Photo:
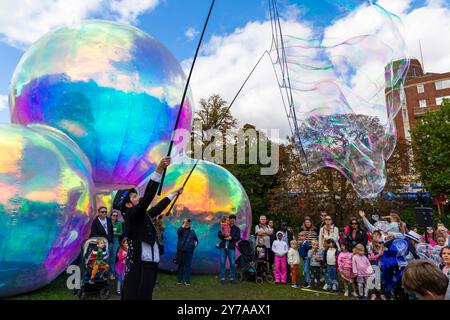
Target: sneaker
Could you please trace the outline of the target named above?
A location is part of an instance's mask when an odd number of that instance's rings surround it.
[[[338,291],[337,286],[338,285],[334,284],[332,286],[332,290],[334,291]]]
[[[92,279],[90,279],[89,282],[90,284],[94,284],[94,280]]]
[[[354,290],[352,293],[352,296],[356,298],[357,296],[358,298],[358,295]]]
[[[190,286],[192,284],[188,283],[185,283],[186,286]]]
[[[350,291],[346,290],[345,289],[344,296],[348,297],[349,296],[349,292]]]
[[[117,291],[117,293],[116,291],[117,295],[121,296],[121,291]]]
[[[328,290],[328,284],[325,284],[323,288],[323,290]]]
[[[375,294],[372,294],[370,298],[370,300],[376,300],[376,298],[377,298]]]
[[[308,284],[304,287],[307,289],[311,288],[311,286],[312,285]]]

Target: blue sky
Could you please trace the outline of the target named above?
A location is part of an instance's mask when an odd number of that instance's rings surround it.
[[[193,56],[211,1],[207,0],[142,0],[141,3],[149,3],[148,8],[138,8],[139,13],[136,19],[129,19],[129,22],[155,37],[167,47],[181,63]],[[12,30],[7,30],[10,25],[6,22],[11,13],[7,5],[14,6],[23,0],[2,0],[0,7],[0,122],[9,122],[9,116],[7,110],[1,108],[2,99],[7,95],[11,77],[18,62],[31,41],[20,41],[27,38],[26,34],[34,31],[33,26],[45,30],[46,19],[52,28],[59,25],[52,20],[64,22],[63,18],[54,18],[64,12],[70,18],[72,8],[68,10],[62,10],[73,2],[62,0],[48,0],[36,1],[36,8],[23,8],[28,14],[21,25],[17,23],[18,18],[14,16],[9,20],[18,26],[12,26]],[[256,21],[265,22],[268,18],[268,0],[217,0],[204,40],[204,44],[208,43],[213,35],[225,39],[230,35],[236,34],[236,28],[245,29],[249,22]],[[296,16],[298,21],[311,20],[316,26],[325,26],[331,23],[335,16],[336,2],[351,6],[364,0],[278,0],[283,15],[290,16]],[[408,14],[418,8],[428,9],[427,14],[433,9],[438,13],[438,6],[449,8],[450,0],[379,0],[400,7],[408,7],[401,13]],[[429,57],[429,66],[436,65],[438,69],[443,68],[442,72],[446,71],[446,66],[440,61],[445,61],[447,57],[441,53],[450,51],[445,49],[440,41],[428,37],[422,40],[422,44],[426,46],[425,57]],[[91,12],[79,14],[81,18],[98,18],[114,20],[118,20],[118,13],[106,13],[98,9]],[[427,31],[427,21],[417,21],[421,25],[409,27],[413,32],[411,43],[415,46],[419,39],[414,39],[415,27],[422,29],[428,34],[436,34],[436,27],[430,19],[429,31]],[[108,7],[112,1],[106,0],[78,0],[77,5],[85,10],[94,3],[102,3],[104,7]],[[43,2],[52,3],[60,7],[53,16]],[[186,37],[186,32],[189,28],[195,31],[193,38]],[[441,31],[445,33],[448,24],[448,20],[441,23]],[[240,81],[240,75],[231,80],[234,84]],[[127,0],[114,0],[121,2],[125,6]],[[440,47],[442,52],[432,52]],[[40,24],[32,24],[37,20]],[[27,19],[33,19],[30,24]],[[252,65],[248,64],[248,71]],[[430,45],[425,45],[428,40]],[[220,92],[220,88],[214,91]]]

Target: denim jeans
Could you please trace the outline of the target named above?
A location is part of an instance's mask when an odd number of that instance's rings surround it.
[[[225,273],[227,256],[229,261],[230,269],[230,280],[234,280],[235,278],[236,271],[235,256],[235,249],[229,249],[227,250],[223,248],[220,248],[220,274],[219,276],[221,280],[225,280]]]
[[[303,273],[305,281],[306,284],[309,285],[311,284],[310,264],[310,259],[301,257],[302,263]]]
[[[119,239],[119,238],[115,236],[113,241],[110,245],[109,250],[109,262],[108,260],[109,268],[109,272],[111,275],[115,275],[115,266],[117,254],[120,246]]]
[[[327,265],[326,272],[326,283],[330,288],[334,283],[338,289],[339,287],[339,283],[337,277],[336,266],[334,265]]]
[[[184,281],[189,284],[191,283],[191,277],[190,279],[191,271],[191,265],[192,261],[193,253],[183,253],[183,258],[182,256],[181,262],[178,266],[178,282],[182,282],[184,277]]]

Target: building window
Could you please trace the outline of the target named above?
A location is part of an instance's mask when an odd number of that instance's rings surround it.
[[[418,84],[417,87],[417,92],[419,93],[423,93],[424,91],[424,85],[422,84]]]
[[[445,79],[447,80],[443,80],[437,81],[435,82],[436,90],[439,90],[446,89],[450,88],[450,79]]]
[[[427,105],[426,101],[424,98],[423,100],[419,100],[419,107],[421,108],[425,108]]]
[[[442,103],[444,98],[445,99],[450,99],[450,96],[445,96],[441,97],[437,97],[436,100],[436,105],[440,106]]]

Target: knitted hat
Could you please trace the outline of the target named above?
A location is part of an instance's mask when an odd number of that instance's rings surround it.
[[[130,188],[132,189],[126,189],[118,190],[114,198],[113,203],[113,209],[119,210],[122,213],[127,211],[127,209],[125,205],[126,203],[130,202],[130,197],[129,197],[131,193],[138,193],[136,189],[134,188]]]
[[[413,231],[410,231],[406,233],[405,236],[406,237],[413,240],[417,242],[421,242],[420,241],[421,238],[419,234]]]

